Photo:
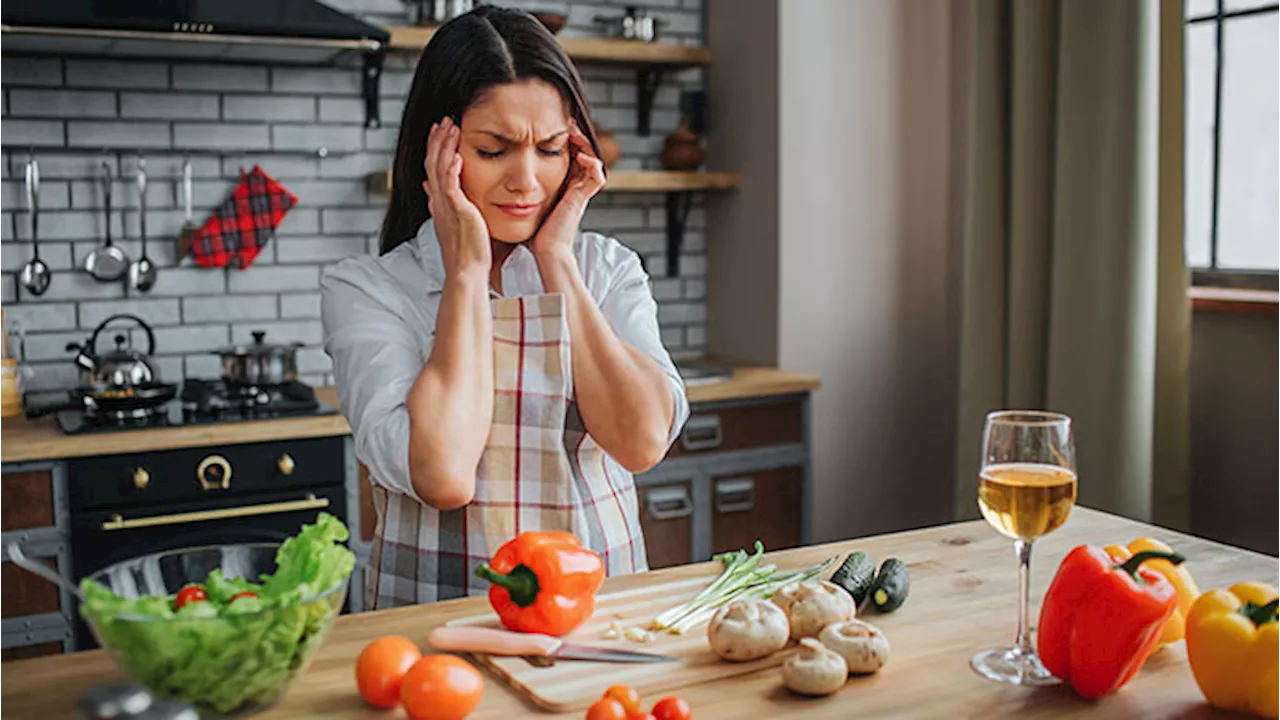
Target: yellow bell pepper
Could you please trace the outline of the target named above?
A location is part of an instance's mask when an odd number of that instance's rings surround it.
[[[1187,618],[1187,652],[1195,679],[1209,704],[1224,709],[1250,712],[1264,717],[1277,718],[1280,701],[1280,625],[1277,621],[1277,588],[1263,583],[1247,582],[1233,585],[1229,590],[1212,590],[1198,597]]]
[[[1176,608],[1163,627],[1159,643],[1163,645],[1173,643],[1184,638],[1185,632],[1185,620],[1192,605],[1201,593],[1200,589],[1185,563],[1175,565],[1164,559],[1153,559],[1144,563],[1143,567],[1156,571],[1170,581],[1177,593]],[[1115,545],[1105,547],[1107,553],[1122,562],[1138,552],[1149,551],[1172,552],[1171,548],[1161,541],[1151,538],[1140,538],[1133,541],[1126,547]]]

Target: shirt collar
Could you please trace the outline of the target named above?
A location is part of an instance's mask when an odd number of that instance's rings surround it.
[[[446,276],[439,243],[434,230],[434,220],[429,218],[420,227],[413,241],[417,251],[418,259],[426,277],[426,289],[428,293],[437,294],[442,292]],[[533,278],[525,277],[533,259],[531,252],[523,243],[516,246],[503,264],[504,282],[504,292],[509,297],[529,293],[536,294],[542,292],[540,275],[533,266]],[[498,297],[495,291],[490,287],[490,297]],[[508,274],[508,270],[514,271]]]

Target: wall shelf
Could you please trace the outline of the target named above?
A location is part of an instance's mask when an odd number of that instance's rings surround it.
[[[591,38],[556,38],[572,60],[585,63],[631,66],[636,68],[637,104],[637,133],[642,136],[649,136],[653,100],[664,72],[710,65],[711,54],[708,48],[632,40]],[[390,34],[389,49],[394,52],[420,52],[435,32],[435,26],[386,26],[385,30]]]
[[[609,173],[604,192],[666,192],[667,276],[676,276],[679,272],[679,256],[688,214],[692,203],[692,193],[698,191],[728,191],[740,187],[740,173],[727,172],[641,171],[617,171]],[[390,170],[369,174],[366,178],[367,189],[373,194],[389,194],[391,179]]]

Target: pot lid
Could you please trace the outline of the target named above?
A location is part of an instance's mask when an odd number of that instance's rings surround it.
[[[252,331],[253,343],[232,345],[221,348],[215,352],[221,355],[246,356],[270,356],[294,353],[298,347],[303,347],[303,343],[297,342],[286,344],[272,344],[265,342],[265,331]]]

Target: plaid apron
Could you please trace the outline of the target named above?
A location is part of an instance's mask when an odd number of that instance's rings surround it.
[[[586,431],[573,397],[569,330],[563,296],[558,293],[491,300],[494,340],[494,409],[489,438],[478,467],[474,500],[465,508],[444,512],[374,483],[373,494],[378,517],[366,585],[366,606],[378,609],[488,593],[488,582],[474,575],[475,566],[488,561],[497,548],[523,531],[560,530],[572,532],[604,559],[608,576],[647,570],[635,485],[628,472],[622,474]]]

